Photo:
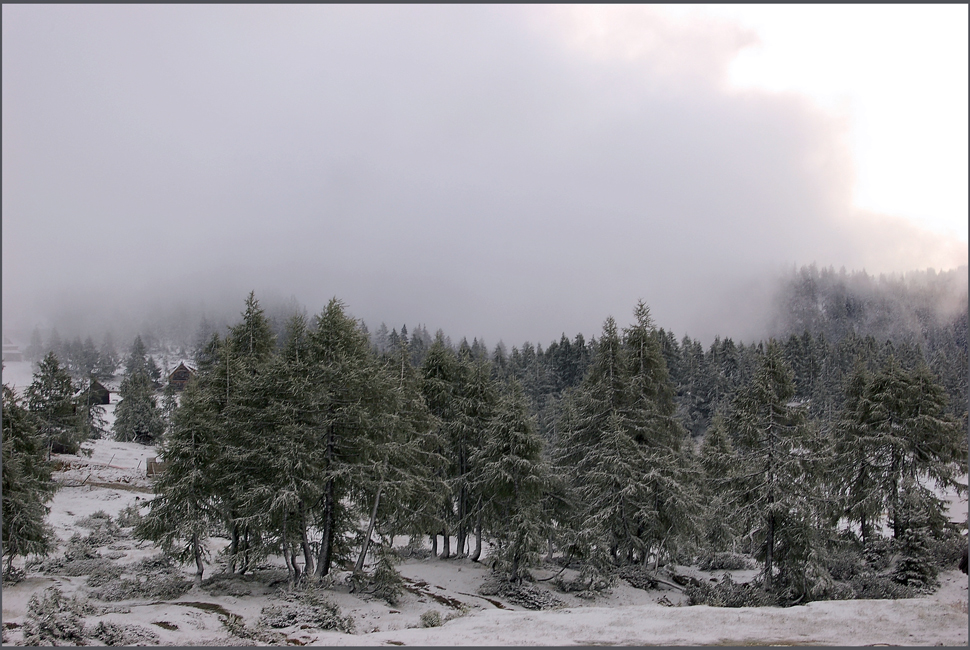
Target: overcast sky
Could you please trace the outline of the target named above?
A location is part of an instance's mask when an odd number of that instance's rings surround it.
[[[49,326],[88,308],[129,315],[176,304],[240,311],[248,290],[271,299],[294,297],[315,314],[335,295],[371,327],[423,323],[457,338],[549,343],[561,333],[597,335],[607,314],[626,324],[638,299],[646,300],[659,326],[706,339],[717,333],[745,339],[760,335],[758,317],[771,273],[807,263],[880,272],[966,265],[967,6],[936,7],[892,23],[950,48],[922,47],[920,39],[880,27],[885,6],[854,10],[857,31],[802,40],[800,51],[782,37],[794,22],[711,9],[447,6],[3,5],[3,330]],[[871,160],[910,159],[920,156],[905,198]],[[916,94],[923,98],[892,121],[898,144],[887,148],[873,115]],[[853,72],[836,86],[812,85],[813,60]],[[764,61],[774,52],[801,62],[787,87]],[[895,89],[852,96],[853,79],[890,78]],[[958,101],[935,112],[927,97],[954,84]],[[818,24],[839,23],[839,7],[830,7]],[[844,67],[818,53],[843,52]],[[898,57],[914,62],[909,72],[899,71]],[[891,42],[894,56],[872,56]]]

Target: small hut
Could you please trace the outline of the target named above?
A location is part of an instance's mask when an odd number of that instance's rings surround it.
[[[91,383],[86,391],[86,402],[90,405],[108,405],[110,402],[110,393],[108,389],[98,381],[92,379]]]
[[[7,362],[16,362],[23,361],[23,355],[18,346],[13,344],[11,340],[4,336],[2,346],[2,361]]]
[[[191,378],[195,376],[195,370],[184,364],[184,362],[181,362],[169,376],[169,384],[176,390],[182,390]]]

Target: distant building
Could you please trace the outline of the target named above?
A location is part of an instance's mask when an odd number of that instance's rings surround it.
[[[87,396],[86,400],[89,405],[106,405],[110,403],[110,393],[108,389],[97,380],[92,380],[91,384],[85,392]]]
[[[196,374],[194,369],[186,366],[184,362],[180,362],[173,372],[169,376],[169,383],[175,390],[182,390],[191,378]]]
[[[23,355],[18,346],[14,344],[4,335],[2,346],[2,362],[16,362],[23,361]]]

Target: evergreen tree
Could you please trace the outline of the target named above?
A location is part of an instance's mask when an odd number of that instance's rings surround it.
[[[497,542],[496,567],[505,573],[512,582],[521,582],[523,568],[538,562],[540,552],[547,539],[549,526],[548,517],[542,509],[544,495],[551,487],[550,471],[542,459],[542,441],[528,412],[527,400],[517,379],[512,379],[497,405],[494,419],[485,439],[485,445],[476,456],[480,469],[477,474],[479,491],[485,496],[487,529]]]
[[[25,351],[25,357],[28,361],[37,362],[41,360],[45,354],[45,349],[39,329],[35,328],[32,333],[30,342]]]
[[[86,426],[77,413],[78,407],[75,397],[75,387],[69,374],[61,367],[55,353],[49,352],[39,364],[32,382],[26,391],[26,400],[28,408],[37,420],[40,433],[50,456],[51,452],[76,454],[80,448],[80,443],[86,436]]]
[[[170,430],[159,448],[160,454],[168,464],[166,470],[156,477],[153,483],[154,497],[150,503],[150,509],[136,527],[135,533],[139,538],[155,541],[167,553],[172,553],[181,562],[194,561],[196,566],[196,581],[200,583],[204,570],[204,543],[212,524],[217,518],[212,499],[216,460],[219,456],[219,423],[211,404],[197,382],[193,381],[184,388],[180,404],[174,412]]]
[[[918,487],[930,481],[942,488],[963,489],[956,479],[960,471],[960,462],[966,458],[966,441],[957,423],[947,416],[945,394],[927,366],[921,361],[913,372],[907,372],[891,352],[879,371],[871,376],[860,366],[848,385],[846,403],[842,412],[837,447],[841,461],[837,475],[844,478],[840,486],[846,501],[846,513],[861,524],[865,536],[872,522],[888,511],[893,530],[893,538],[900,538],[904,530],[904,518],[901,514],[902,484],[908,480]]]
[[[46,441],[38,429],[35,416],[25,408],[12,390],[5,383],[2,388],[2,542],[3,554],[8,560],[3,574],[8,577],[12,576],[14,558],[18,556],[45,555],[57,547],[52,527],[44,521],[49,510],[44,504],[53,496],[56,484],[51,481],[51,471],[46,459],[47,454]]]
[[[733,521],[735,512],[730,499],[731,478],[737,464],[737,459],[727,431],[727,427],[723,415],[717,415],[704,437],[701,447],[699,460],[704,476],[702,492],[707,501],[707,507],[703,510],[705,542],[712,554],[726,551],[737,536]]]
[[[694,496],[690,485],[689,466],[679,448],[678,427],[673,417],[672,391],[647,310],[641,303],[636,310],[637,323],[627,331],[626,341],[622,340],[611,317],[606,322],[587,376],[580,389],[569,394],[561,424],[562,437],[557,448],[557,464],[569,478],[576,503],[572,528],[577,532],[572,547],[585,556],[593,575],[605,562],[604,551],[615,562],[645,561],[652,556],[657,560],[678,537],[691,537],[697,523]]]
[[[317,318],[317,326],[309,334],[310,361],[307,378],[309,389],[307,413],[313,420],[314,439],[310,441],[305,452],[306,461],[318,468],[318,477],[323,490],[322,497],[316,504],[316,524],[322,535],[314,575],[318,578],[328,574],[335,559],[347,556],[346,534],[354,530],[357,519],[347,500],[353,487],[364,489],[365,484],[376,484],[380,480],[373,461],[379,457],[376,449],[382,436],[389,402],[386,395],[380,390],[382,369],[371,351],[369,342],[356,321],[346,315],[342,304],[334,298]]]
[[[161,410],[158,405],[154,385],[150,376],[151,368],[141,337],[136,336],[126,361],[126,369],[119,391],[121,399],[115,410],[116,416],[113,429],[116,440],[129,442],[133,441],[148,445],[156,442],[163,434],[165,426]]]
[[[757,543],[756,557],[764,563],[763,579],[766,588],[785,587],[796,597],[807,595],[825,579],[818,561],[818,551],[824,540],[820,540],[817,497],[820,480],[812,437],[803,406],[793,400],[795,393],[792,373],[782,357],[781,347],[772,340],[768,345],[759,367],[749,385],[742,389],[734,400],[726,424],[733,435],[738,461],[732,497],[742,525],[750,531]],[[781,582],[776,584],[776,569]]]
[[[425,402],[438,423],[437,436],[443,446],[437,451],[448,459],[448,465],[442,469],[442,508],[436,528],[428,532],[434,535],[441,533],[443,538],[442,560],[451,556],[450,541],[452,527],[456,524],[455,499],[457,494],[459,504],[465,501],[463,491],[467,486],[470,452],[470,431],[463,416],[462,391],[468,369],[446,343],[443,334],[439,331],[425,358],[420,371],[420,389]],[[433,553],[437,550],[435,536],[433,546]]]
[[[160,439],[165,429],[165,425],[150,378],[145,372],[136,372],[130,376],[125,376],[121,383],[119,391],[121,399],[115,410],[116,416],[113,429],[116,440],[126,442],[138,442],[142,444],[152,444]]]
[[[103,381],[113,378],[117,369],[119,362],[118,355],[115,348],[113,338],[110,332],[106,332],[104,336],[101,347],[98,353],[98,361],[94,373],[96,378]]]

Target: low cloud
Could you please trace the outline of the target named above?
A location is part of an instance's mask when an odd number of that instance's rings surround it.
[[[12,6],[3,7],[3,328],[67,321],[95,323],[99,313],[142,318],[168,304],[236,314],[246,294],[293,296],[315,313],[335,294],[371,326],[423,323],[457,337],[547,342],[564,333],[596,334],[610,313],[624,323],[639,298],[649,303],[658,325],[703,338],[760,336],[768,276],[792,265],[815,262],[878,272],[966,264],[967,245],[931,235],[902,220],[852,210],[852,165],[842,123],[799,96],[725,90],[723,77],[731,58],[754,37],[727,22],[668,20],[658,12],[620,13],[596,26],[583,23],[585,8],[262,6]]]

